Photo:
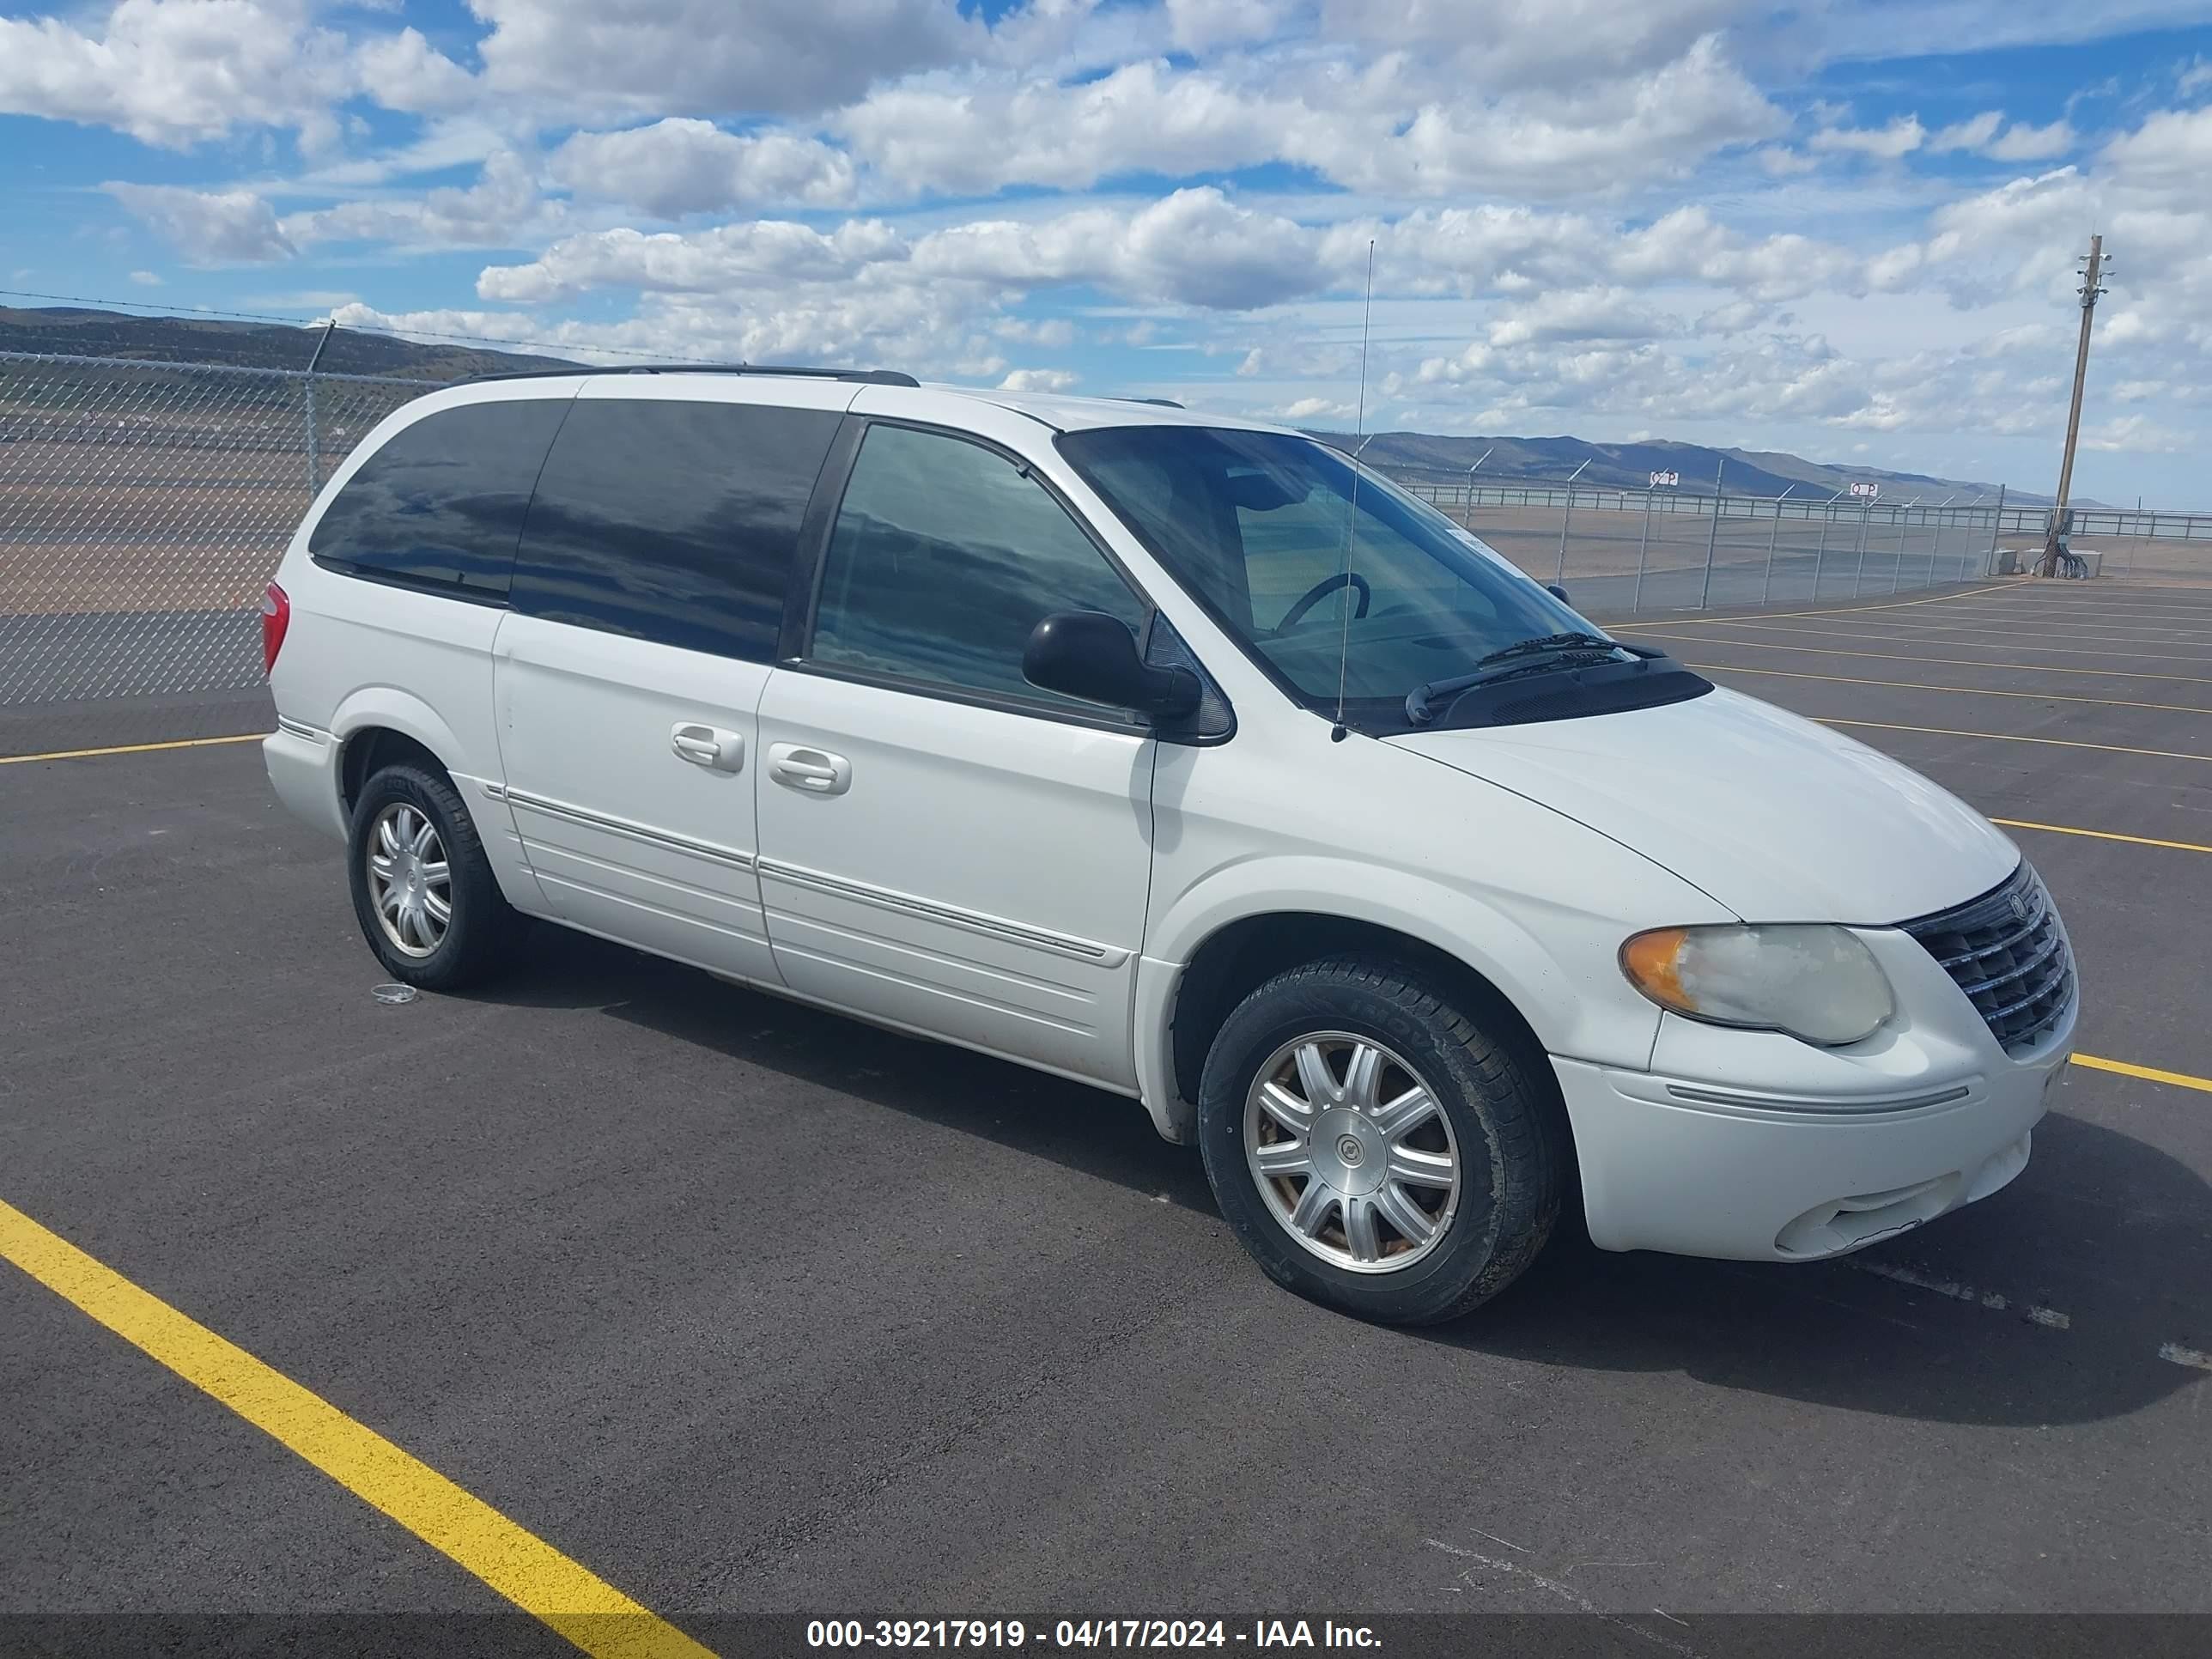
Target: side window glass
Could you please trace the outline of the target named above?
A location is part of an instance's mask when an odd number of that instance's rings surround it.
[[[534,483],[570,402],[566,396],[471,404],[431,414],[404,428],[365,461],[329,506],[309,538],[310,555],[337,568],[489,599],[507,594],[517,539]]]
[[[802,518],[841,416],[830,411],[684,399],[580,397],[544,465],[515,559],[512,605],[520,612],[552,621],[757,662],[773,659]]]
[[[810,656],[819,662],[984,692],[1013,695],[1100,714],[1101,708],[1032,687],[1022,676],[1021,660],[1030,631],[1047,614],[1066,610],[1104,611],[1139,633],[1146,608],[1057,501],[1013,463],[982,446],[939,434],[881,425],[870,429],[855,461],[827,551]]]

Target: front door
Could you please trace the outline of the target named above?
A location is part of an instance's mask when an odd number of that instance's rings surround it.
[[[1021,677],[1021,653],[1035,623],[1055,610],[1103,610],[1140,630],[1146,608],[1060,501],[1000,451],[943,431],[874,423],[863,439],[824,555],[813,620],[799,662],[775,670],[760,702],[759,867],[769,933],[783,979],[793,990],[866,1015],[1132,1091],[1131,1003],[1151,873],[1152,740],[1134,717],[1037,690]]]

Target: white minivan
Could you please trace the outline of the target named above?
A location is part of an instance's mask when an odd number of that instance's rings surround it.
[[[1473,1308],[1514,1279],[1571,1205],[1599,1247],[1778,1261],[1829,1257],[1918,1225],[2010,1182],[2070,1048],[2078,1000],[2068,937],[2040,882],[2008,839],[1953,796],[1873,750],[1606,635],[1440,514],[1305,435],[1152,404],[927,386],[889,372],[747,369],[521,375],[439,391],[396,411],[337,471],[291,542],[263,610],[277,722],[267,771],[289,808],[341,839],[362,930],[391,975],[434,990],[483,980],[537,917],[690,963],[725,979],[1133,1096],[1170,1141],[1197,1143],[1223,1212],[1268,1273],[1305,1295],[1381,1321],[1434,1322]]]

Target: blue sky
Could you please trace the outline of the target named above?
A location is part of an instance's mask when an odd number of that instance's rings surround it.
[[[1348,428],[1356,405],[1361,282],[1376,246],[1370,425],[1446,432],[1674,437],[2051,489],[2063,422],[2078,252],[2101,229],[2118,262],[2100,315],[2076,490],[2106,500],[2212,507],[2212,1],[1895,0],[1778,8],[1728,1],[1032,0],[502,0],[358,6],[279,0],[96,0],[53,11],[0,3],[0,282],[12,289],[542,342],[572,353],[862,362],[970,382],[1169,396],[1222,411]]]

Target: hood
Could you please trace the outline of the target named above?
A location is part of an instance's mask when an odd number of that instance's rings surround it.
[[[2020,861],[2018,849],[1984,817],[1938,786],[1866,745],[1794,714],[1723,689],[1680,703],[1584,718],[1510,726],[1422,732],[1392,737],[1388,742],[1534,799],[1647,856],[1749,921],[1886,925],[1953,906],[1997,885]]]

